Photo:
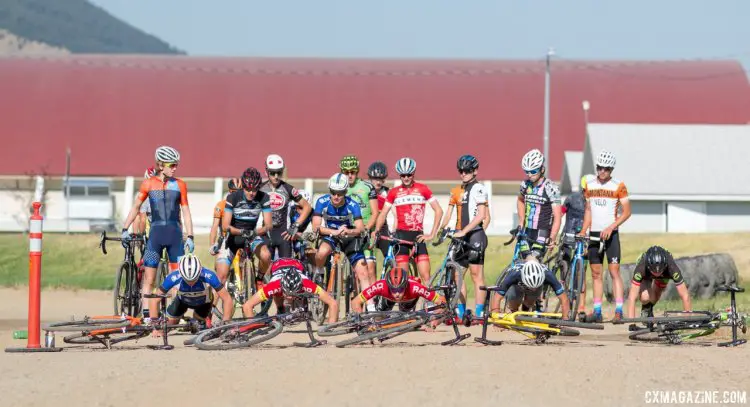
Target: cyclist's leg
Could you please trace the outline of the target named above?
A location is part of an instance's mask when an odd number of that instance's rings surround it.
[[[624,294],[623,282],[620,273],[620,259],[621,253],[619,235],[618,231],[614,231],[607,243],[606,254],[609,272],[612,279],[613,289],[613,294],[615,298],[616,306],[616,315],[618,314],[622,317],[623,300]]]
[[[165,247],[165,240],[168,236],[168,232],[165,230],[166,226],[152,226],[149,237],[146,250],[144,254],[144,271],[141,290],[142,296],[153,291],[153,286],[156,276],[157,269],[161,256],[162,249]],[[150,300],[144,297],[142,299],[142,310],[144,318],[150,318],[150,313],[149,306]]]
[[[292,241],[285,240],[282,236],[282,232],[286,230],[277,229],[273,229],[270,233],[270,237],[271,245],[269,245],[269,249],[271,249],[271,252],[277,251],[278,255],[278,258],[290,258],[293,256],[292,247]]]
[[[481,250],[469,258],[469,269],[474,286],[475,296],[475,315],[478,317],[482,316],[484,311],[484,304],[486,292],[478,287],[485,285],[483,270],[485,252],[488,242],[487,237],[484,230],[480,229],[467,236],[470,246]],[[465,299],[466,288],[464,284],[462,284],[462,290]]]
[[[350,262],[351,267],[359,283],[359,286],[361,290],[370,286],[375,281],[370,279],[370,275],[364,254],[360,247],[360,242],[358,238],[351,238],[342,242],[343,246],[343,250]],[[367,307],[369,311],[375,311],[374,300],[371,299],[367,301]]]
[[[365,248],[363,251],[367,267],[368,278],[371,283],[377,280],[376,274],[376,257],[374,249],[372,250]],[[366,241],[362,243],[365,245],[368,243]]]
[[[169,305],[166,309],[166,315],[169,324],[173,324],[177,322],[182,318],[189,308],[188,306],[181,301],[179,296],[176,296]]]
[[[269,249],[269,242],[270,242],[267,238],[258,236],[252,241],[250,248],[255,255],[258,260],[258,267],[259,275],[263,274],[267,274],[270,272],[271,260],[271,252]]]
[[[599,317],[601,316],[602,299],[603,291],[603,277],[602,273],[603,265],[603,257],[598,253],[599,245],[594,242],[589,244],[588,256],[593,284],[593,310],[592,315]],[[594,236],[598,236],[600,232],[590,232]]]
[[[458,302],[456,306],[457,310],[457,318],[462,319],[465,313],[466,308],[467,296],[467,291],[466,284],[462,284],[459,294],[459,298]],[[455,260],[460,266],[465,269],[470,267],[469,259],[467,253],[463,250]],[[469,237],[468,236],[463,239],[465,240]],[[458,276],[453,277],[458,279]],[[482,297],[482,301],[485,299]],[[479,302],[477,300],[477,305]],[[481,292],[484,294],[484,291]]]
[[[314,264],[316,269],[315,272],[320,274],[324,273],[325,268],[328,257],[332,254],[333,248],[336,243],[329,237],[325,237],[321,239],[319,247],[315,255]]]
[[[398,245],[398,251],[394,253],[396,261],[397,267],[407,270],[409,269],[409,257],[412,247],[406,244]],[[418,232],[405,231],[397,230],[395,234],[398,239],[410,241],[415,241],[418,234]]]

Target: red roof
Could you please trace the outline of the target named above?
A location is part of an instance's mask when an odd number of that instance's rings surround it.
[[[356,153],[364,164],[381,159],[391,167],[400,156],[412,156],[418,163],[418,179],[455,179],[455,159],[466,152],[479,156],[483,179],[508,180],[521,178],[520,158],[529,148],[542,148],[544,93],[544,62],[536,61],[364,60],[233,58],[204,58],[173,56],[72,56],[62,58],[0,58],[0,132],[2,139],[0,175],[33,172],[64,173],[65,146],[71,146],[73,175],[140,175],[152,162],[154,148],[163,144],[177,148],[183,156],[179,176],[237,176],[248,166],[261,166],[267,153],[282,154],[293,177],[326,178],[336,171],[340,156]],[[564,150],[583,150],[584,138],[583,100],[591,101],[590,122],[746,124],[750,119],[750,86],[740,63],[732,61],[686,62],[606,62],[556,61],[552,62],[551,125],[552,177],[560,177]]]

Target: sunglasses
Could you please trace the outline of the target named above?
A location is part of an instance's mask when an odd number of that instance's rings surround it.
[[[384,183],[385,179],[386,178],[376,177],[378,178],[374,177],[369,177],[370,180],[377,181],[383,181]]]
[[[406,287],[403,288],[395,290],[393,289],[391,290],[391,294],[398,295],[398,294],[402,294],[406,291]]]
[[[611,172],[613,169],[613,167],[608,167],[596,166],[597,173],[599,171],[606,171]]]
[[[535,175],[541,172],[541,168],[537,168],[539,169],[525,171],[526,174],[529,175]]]
[[[168,168],[176,168],[178,165],[178,163],[163,163],[163,167]]]
[[[283,174],[283,170],[277,170],[275,171],[268,171],[268,175],[271,176],[281,176]]]
[[[346,192],[344,191],[337,191],[329,190],[329,191],[331,195],[340,196],[345,196],[346,194]]]
[[[243,191],[250,193],[258,191],[256,189],[248,188],[243,188]]]
[[[347,171],[343,171],[341,172],[345,175],[354,175],[358,174],[358,170],[345,170]]]
[[[473,171],[471,170],[459,170],[459,173],[463,175],[466,174],[473,174]]]
[[[410,178],[414,176],[414,174],[400,174],[400,178]]]

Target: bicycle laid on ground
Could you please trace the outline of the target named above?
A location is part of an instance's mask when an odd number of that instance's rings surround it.
[[[499,313],[485,312],[483,320],[482,335],[479,339],[475,337],[475,341],[486,345],[501,345],[503,341],[495,341],[487,339],[487,329],[490,324],[517,332],[533,340],[538,344],[546,343],[551,336],[578,336],[580,332],[576,328],[604,330],[603,325],[580,322],[562,319],[562,314],[556,313],[546,313],[522,311],[507,313]],[[500,291],[498,286],[481,286],[480,289],[487,291],[485,306],[489,310],[489,299],[492,291]]]
[[[143,269],[138,266],[135,261],[135,251],[137,246],[143,244],[145,240],[143,236],[135,235],[126,241],[127,246],[125,249],[124,259],[117,271],[114,284],[113,295],[114,308],[113,312],[117,315],[122,315],[135,316],[140,314],[142,306],[141,297],[141,288],[143,273]],[[122,238],[107,237],[106,231],[102,231],[100,239],[99,248],[101,248],[103,254],[107,255],[106,241],[113,241],[122,242]]]
[[[737,312],[735,294],[739,292],[744,292],[744,288],[733,286],[718,287],[716,291],[728,291],[730,295],[730,312],[694,311],[690,312],[680,311],[665,311],[664,317],[652,317],[624,319],[616,324],[643,322],[647,324],[646,328],[630,332],[629,339],[636,341],[662,343],[677,345],[693,339],[710,335],[717,331],[722,326],[732,326],[732,341],[721,343],[717,346],[726,347],[732,347],[747,343],[747,339],[738,339],[737,331],[741,330],[743,334],[747,332],[745,317]]]
[[[290,326],[305,322],[310,342],[306,343],[293,343],[294,346],[305,347],[313,347],[322,345],[327,342],[318,340],[314,337],[311,324],[312,316],[308,308],[308,300],[316,296],[312,294],[302,293],[294,296],[294,300],[290,312],[271,316],[262,316],[241,320],[234,320],[224,325],[206,330],[200,333],[191,342],[200,350],[227,350],[247,347],[267,341],[279,335],[285,326]]]
[[[159,345],[147,345],[149,349],[164,350],[171,350],[175,346],[168,344],[168,331],[177,329],[188,330],[195,333],[200,328],[196,322],[176,324],[168,324],[168,320],[165,315],[167,295],[157,294],[145,294],[144,298],[160,298],[161,318],[151,320],[151,325],[143,325],[142,318],[125,315],[101,316],[84,317],[84,320],[51,323],[44,326],[43,330],[51,332],[77,332],[63,338],[64,343],[75,344],[85,344],[100,343],[110,350],[114,344],[132,340],[137,340],[149,335],[155,330],[161,330],[163,343]]]

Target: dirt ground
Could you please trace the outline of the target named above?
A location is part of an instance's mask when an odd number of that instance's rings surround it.
[[[63,344],[61,332],[56,336],[57,345],[67,347],[63,352],[28,354],[0,353],[0,406],[85,405],[89,406],[190,405],[244,406],[265,403],[276,406],[387,406],[391,405],[472,406],[499,405],[550,406],[641,406],[650,401],[646,391],[720,391],[750,391],[747,366],[750,362],[750,349],[747,344],[737,348],[689,345],[671,347],[629,343],[623,326],[608,326],[605,331],[584,331],[580,337],[552,338],[548,344],[534,345],[513,332],[491,332],[491,339],[505,339],[503,346],[487,347],[472,341],[481,334],[479,326],[467,330],[473,335],[460,346],[442,347],[438,342],[450,338],[453,330],[443,325],[434,333],[416,332],[401,336],[392,343],[339,349],[330,344],[320,348],[304,349],[288,346],[294,341],[304,341],[304,334],[286,332],[261,347],[233,351],[207,352],[181,346],[186,336],[173,336],[176,347],[173,351],[153,351],[144,346],[158,341],[148,337],[136,343],[117,344],[112,350]],[[53,321],[111,312],[111,293],[94,291],[44,291],[42,297],[42,321]],[[25,329],[27,296],[26,289],[0,289],[0,347],[25,346],[26,340],[12,340],[13,329]]]

